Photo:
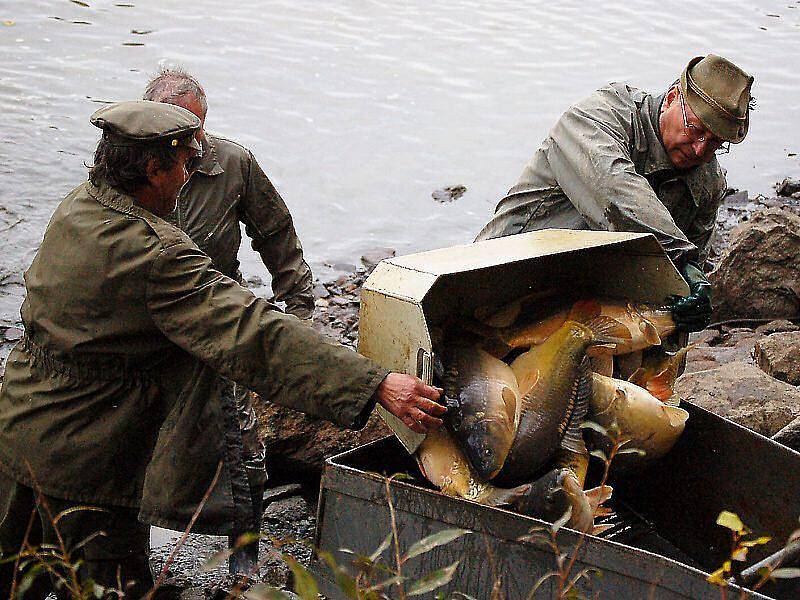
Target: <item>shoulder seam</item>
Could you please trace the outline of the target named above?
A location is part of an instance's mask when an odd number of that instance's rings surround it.
[[[209,137],[211,137],[215,140],[218,140],[226,142],[236,146],[248,154],[252,154],[250,150],[239,142],[230,139],[220,135],[214,133],[208,132]]]

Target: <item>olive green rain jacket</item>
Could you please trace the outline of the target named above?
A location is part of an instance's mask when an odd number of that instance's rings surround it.
[[[176,210],[168,219],[186,232],[211,259],[215,267],[224,274],[241,281],[237,256],[242,239],[240,222],[244,223],[247,235],[251,238],[253,249],[259,253],[272,278],[272,287],[276,301],[286,302],[286,311],[302,319],[310,318],[314,310],[313,281],[311,271],[304,259],[302,247],[295,231],[291,216],[282,198],[258,164],[251,152],[237,143],[218,136],[206,134],[202,156],[194,166],[195,170],[181,191]]]
[[[328,340],[212,268],[210,259],[179,229],[132,203],[132,199],[103,184],[99,188],[88,182],[72,191],[56,209],[35,259],[25,276],[27,295],[21,311],[26,334],[9,356],[0,397],[0,469],[16,480],[57,498],[102,505],[139,507],[142,521],[177,529],[185,527],[222,461],[222,473],[194,530],[222,534],[254,528],[251,500],[241,463],[241,445],[232,398],[225,398],[220,374],[261,394],[264,398],[347,427],[363,426],[373,406],[372,394],[388,372],[367,359]]]
[[[673,262],[679,265],[689,260],[705,263],[714,229],[717,210],[725,196],[726,186],[724,174],[716,159],[685,171],[675,170],[660,140],[659,115],[664,95],[654,96],[623,84],[614,83],[602,88],[564,113],[525,168],[519,181],[499,203],[494,216],[476,238],[480,240],[547,228],[586,229],[653,233]]]

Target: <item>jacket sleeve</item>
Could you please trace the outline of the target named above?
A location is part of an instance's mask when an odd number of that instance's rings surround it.
[[[273,305],[257,297],[234,281],[213,269],[210,259],[187,239],[162,248],[152,265],[147,286],[147,307],[156,326],[170,341],[201,360],[224,376],[260,393],[263,398],[349,428],[360,428],[365,424],[374,405],[373,393],[389,372],[370,360],[330,340],[305,326],[294,316],[284,314]]]
[[[556,124],[544,146],[547,157],[558,184],[591,228],[599,230],[640,232],[652,233],[675,264],[697,259],[697,249],[677,226],[667,209],[660,201],[647,180],[636,171],[630,156],[629,143],[624,127],[616,128],[604,121],[614,122],[618,117],[610,114],[606,120],[575,105]]]
[[[252,241],[252,248],[259,253],[264,264],[272,276],[272,287],[276,300],[285,302],[287,312],[303,319],[311,318],[314,309],[313,280],[311,271],[303,256],[303,250],[295,230],[291,216],[283,200],[250,152],[250,165],[245,192],[240,202],[240,218],[245,225],[246,232]]]

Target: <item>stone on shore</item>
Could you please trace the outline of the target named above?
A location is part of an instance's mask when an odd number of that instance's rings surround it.
[[[785,332],[774,333],[759,339],[754,348],[754,357],[757,365],[767,374],[779,380],[794,385],[800,384],[800,331],[789,331]]]
[[[752,215],[751,219],[734,230],[730,246],[708,278],[714,287],[715,309],[715,320],[743,318],[768,318],[772,319],[792,317],[800,313],[800,217],[790,211],[779,208],[771,208]]]
[[[772,436],[800,415],[800,390],[789,384],[774,379],[754,365],[741,362],[733,362],[712,369],[686,374],[678,379],[675,389],[676,397],[691,402],[716,414],[732,420],[765,436]]]
[[[773,333],[784,332],[798,331],[800,328],[792,322],[785,319],[779,319],[760,326],[755,329],[756,334],[768,335]]]
[[[755,344],[761,336],[749,328],[733,328],[723,327],[721,331],[711,329],[690,335],[690,341],[691,347],[687,356],[686,373],[708,370],[733,362],[752,363],[752,351]]]
[[[796,194],[800,193],[800,180],[789,178],[785,178],[783,181],[776,185],[776,192],[778,196],[789,197],[797,197]]]

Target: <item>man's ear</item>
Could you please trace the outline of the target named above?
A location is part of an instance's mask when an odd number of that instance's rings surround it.
[[[665,97],[664,108],[667,108],[673,104],[678,98],[679,91],[677,86],[672,86],[668,91]]]

